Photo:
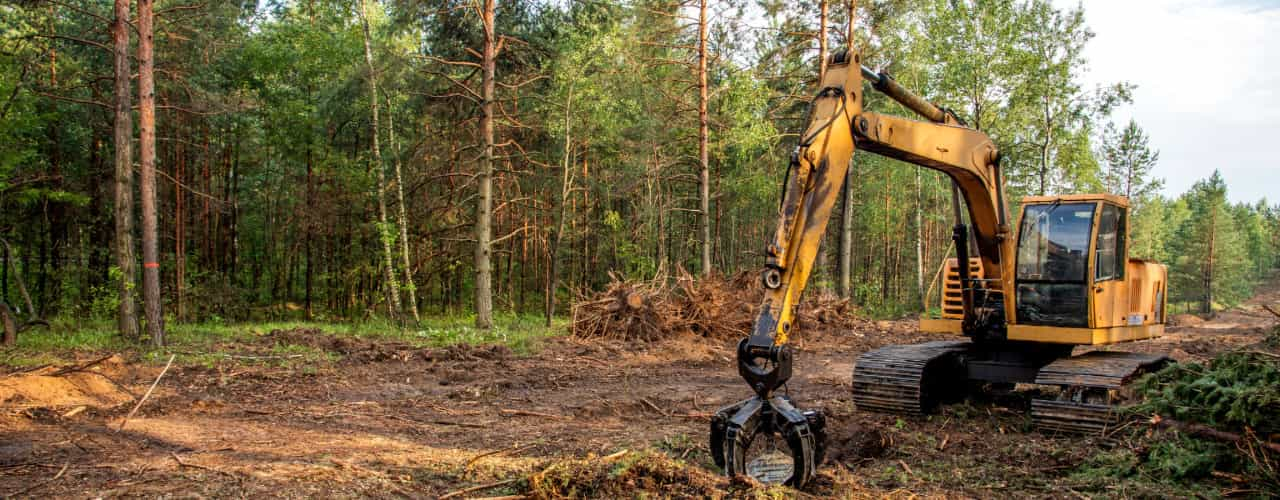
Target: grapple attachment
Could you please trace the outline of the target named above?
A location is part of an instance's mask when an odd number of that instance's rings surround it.
[[[738,346],[739,372],[757,394],[753,397],[721,409],[713,416],[710,427],[710,446],[714,461],[728,476],[745,475],[766,484],[781,484],[801,488],[814,477],[825,453],[825,416],[819,411],[797,409],[789,397],[773,393],[790,378],[792,354],[788,346],[754,346],[745,338]]]
[[[729,475],[746,475],[765,484],[783,484],[799,488],[813,478],[825,452],[825,418],[822,413],[814,410],[802,411],[795,408],[788,397],[774,396],[767,400],[757,396],[722,409],[716,413],[711,422],[711,450],[715,463]]]

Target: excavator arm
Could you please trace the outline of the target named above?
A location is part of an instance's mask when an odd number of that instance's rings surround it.
[[[812,102],[808,122],[788,165],[777,229],[766,250],[767,258],[762,276],[765,293],[750,336],[740,342],[737,351],[739,373],[757,395],[718,411],[711,424],[711,448],[716,462],[729,474],[749,474],[762,480],[775,479],[799,487],[812,477],[822,456],[824,419],[819,412],[797,410],[788,397],[774,394],[791,378],[793,353],[787,342],[794,331],[795,311],[810,276],[818,249],[856,148],[944,172],[952,179],[966,201],[978,253],[987,271],[984,279],[968,277],[964,268],[966,333],[1000,322],[985,318],[1002,313],[1005,304],[987,305],[990,297],[984,294],[981,307],[973,297],[973,291],[1012,275],[1012,248],[998,165],[1000,155],[984,133],[964,126],[955,115],[907,91],[888,76],[861,66],[858,54],[843,52],[832,55],[824,78]],[[918,121],[864,111],[864,80],[872,83],[872,87],[929,120]],[[748,460],[747,450],[758,435],[779,435],[790,448],[790,467],[777,457]],[[967,228],[958,222],[955,232],[959,257],[967,262]]]

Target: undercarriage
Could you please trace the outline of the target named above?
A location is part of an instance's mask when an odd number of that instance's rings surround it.
[[[867,352],[858,358],[853,375],[853,399],[859,409],[884,413],[918,415],[932,412],[942,403],[950,402],[964,394],[966,386],[984,382],[1003,385],[1032,384],[1039,386],[1046,397],[1032,398],[1031,414],[1036,429],[1051,432],[1100,432],[1116,422],[1118,405],[1124,400],[1126,384],[1139,375],[1158,369],[1172,360],[1162,355],[1109,351],[1092,351],[1076,356],[1070,356],[1073,346],[1011,343],[977,343],[965,340],[889,346]]]

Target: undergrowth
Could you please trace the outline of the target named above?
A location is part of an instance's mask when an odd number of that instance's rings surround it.
[[[1280,496],[1280,454],[1265,450],[1259,443],[1280,430],[1280,358],[1257,352],[1227,352],[1219,355],[1206,364],[1179,362],[1146,377],[1135,386],[1139,402],[1125,410],[1133,419],[1147,419],[1156,416],[1189,424],[1197,424],[1244,436],[1238,443],[1218,441],[1173,431],[1158,431],[1135,424],[1119,437],[1120,446],[1099,453],[1077,468],[1072,478],[1086,485],[1109,490],[1124,489],[1127,496],[1165,496],[1167,486],[1176,485],[1199,495],[1242,494],[1269,497]]]
[[[1263,434],[1280,432],[1280,367],[1280,358],[1272,358],[1266,353],[1230,352],[1219,355],[1206,365],[1195,363],[1176,363],[1142,380],[1136,388],[1143,400],[1129,410],[1138,415],[1159,415],[1181,421],[1205,424],[1219,429],[1240,431],[1249,428]]]
[[[506,314],[496,314],[494,328],[485,331],[474,327],[474,317],[465,315],[423,318],[422,322],[403,326],[381,318],[358,322],[323,322],[289,321],[230,323],[217,319],[192,323],[179,323],[170,319],[166,326],[166,348],[154,350],[144,341],[137,343],[124,340],[118,335],[114,321],[63,317],[52,319],[49,328],[36,328],[19,335],[17,346],[0,351],[0,366],[31,366],[62,363],[75,359],[77,354],[105,352],[138,352],[143,359],[163,363],[171,353],[177,354],[179,363],[204,364],[228,357],[228,351],[238,351],[234,343],[258,348],[262,337],[274,330],[317,329],[328,335],[404,342],[420,347],[443,347],[456,344],[501,344],[520,354],[534,352],[540,340],[565,332],[566,319],[557,317],[549,328],[541,316]],[[310,352],[305,346],[264,345],[272,350],[277,359],[290,360],[295,364],[334,360],[331,355]],[[239,357],[242,362],[253,358]]]

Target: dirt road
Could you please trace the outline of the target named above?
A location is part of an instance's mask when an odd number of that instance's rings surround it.
[[[643,346],[554,338],[530,356],[516,356],[500,346],[418,349],[396,343],[333,337],[318,331],[285,331],[263,336],[257,343],[230,347],[246,354],[207,366],[174,366],[139,412],[118,431],[125,416],[161,368],[117,356],[76,372],[54,367],[0,377],[0,496],[388,496],[435,497],[468,487],[511,480],[469,496],[528,494],[521,480],[559,460],[650,449],[691,464],[692,473],[715,482],[705,444],[709,413],[749,394],[733,369],[731,344],[691,338]],[[1056,437],[1032,432],[1019,395],[963,402],[929,418],[907,419],[857,412],[850,401],[850,376],[856,355],[881,345],[929,340],[905,322],[880,323],[845,332],[819,332],[802,341],[791,390],[801,406],[827,409],[833,450],[811,495],[865,498],[904,494],[981,496],[1064,495],[1080,491],[1106,495],[1161,494],[1141,486],[1091,483],[1077,471],[1092,456],[1118,444],[1102,438]],[[1280,292],[1274,286],[1244,307],[1206,323],[1173,328],[1166,338],[1126,348],[1170,352],[1182,360],[1200,359],[1221,350],[1258,341],[1276,320],[1258,304],[1280,302]],[[267,345],[304,344],[342,356],[336,362],[281,367],[252,362]]]

